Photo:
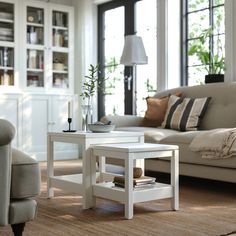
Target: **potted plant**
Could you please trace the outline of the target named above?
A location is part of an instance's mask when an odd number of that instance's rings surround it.
[[[205,76],[205,83],[220,82],[224,82],[224,73],[223,75],[225,68],[225,59],[223,53],[223,49],[221,43],[219,39],[217,39],[216,44],[215,44],[217,48],[217,54],[212,54],[214,53],[210,52],[209,48],[206,48],[206,43],[208,39],[209,41],[213,34],[213,30],[212,28],[204,30],[199,37],[190,47],[188,51],[188,55],[190,56],[194,56],[195,55],[204,67],[207,73]]]
[[[87,130],[89,128],[87,127],[90,122],[91,124],[93,120],[92,113],[92,98],[98,90],[102,91],[105,79],[100,77],[99,76],[99,65],[94,65],[90,64],[89,69],[89,75],[84,76],[84,78],[82,86],[82,93],[79,95],[81,96],[83,100],[87,100],[87,104],[86,104],[82,106],[83,110],[83,121],[82,128],[83,130]]]

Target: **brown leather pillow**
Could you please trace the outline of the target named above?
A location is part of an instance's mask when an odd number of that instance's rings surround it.
[[[167,108],[170,95],[169,96],[163,97],[162,98],[148,97],[146,99],[147,105],[147,109],[141,125],[147,127],[156,127],[161,126],[161,125],[164,120]],[[175,95],[180,97],[183,94],[181,93],[176,93]]]

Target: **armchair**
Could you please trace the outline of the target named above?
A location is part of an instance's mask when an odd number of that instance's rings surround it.
[[[15,129],[13,125],[9,122],[0,118],[0,226],[5,226],[10,224],[15,236],[21,236],[24,229],[25,223],[34,219],[36,215],[37,209],[37,205],[36,201],[31,198],[38,195],[40,191],[40,170],[38,162],[26,154],[18,150],[11,147],[11,141],[13,140],[15,133]]]

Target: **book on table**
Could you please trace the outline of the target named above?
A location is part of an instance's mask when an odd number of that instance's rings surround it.
[[[144,187],[144,186],[148,187],[149,186],[153,186],[155,184],[156,178],[147,176],[142,176],[138,178],[133,178],[133,187],[135,188],[140,187]],[[115,176],[113,182],[115,185],[115,186],[124,188],[125,186],[125,177],[123,176]]]

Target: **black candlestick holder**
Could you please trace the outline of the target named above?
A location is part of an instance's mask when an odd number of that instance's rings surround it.
[[[72,130],[71,128],[72,118],[68,118],[68,120],[67,120],[69,125],[69,129],[67,130],[63,130],[63,132],[76,132],[76,130]]]

